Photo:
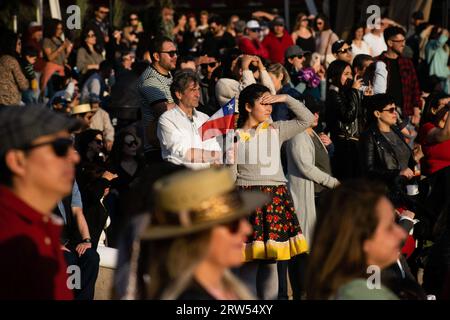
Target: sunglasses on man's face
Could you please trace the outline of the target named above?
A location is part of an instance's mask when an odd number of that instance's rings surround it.
[[[217,64],[217,62],[213,62],[209,63],[204,63],[199,65],[203,68],[207,68],[209,66],[210,68],[214,68]]]
[[[261,29],[259,28],[250,28],[249,30],[252,32],[256,32],[257,33],[261,32]]]
[[[352,47],[347,47],[349,48],[339,50],[338,53],[340,54],[351,53],[352,51]]]
[[[172,58],[175,56],[178,56],[178,51],[174,50],[172,51],[162,51],[159,53],[165,53],[169,55],[171,59]]]
[[[59,138],[54,140],[46,142],[26,146],[21,149],[27,151],[47,145],[51,146],[56,156],[60,157],[64,157],[67,156],[69,150],[73,145],[73,143],[71,139],[67,138]]]
[[[392,108],[389,108],[381,111],[383,112],[387,112],[392,114],[395,113],[396,109],[395,107],[390,107]]]

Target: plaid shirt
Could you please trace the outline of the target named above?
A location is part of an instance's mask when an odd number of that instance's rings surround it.
[[[415,68],[411,59],[402,57],[399,57],[398,60],[399,67],[402,85],[402,89],[403,101],[402,110],[403,116],[409,116],[414,114],[414,108],[416,107],[421,108],[421,103],[420,99],[421,91],[419,85]],[[376,59],[385,63],[387,67],[388,73],[387,86],[391,85],[390,84],[390,66],[391,62],[384,53],[379,56]]]

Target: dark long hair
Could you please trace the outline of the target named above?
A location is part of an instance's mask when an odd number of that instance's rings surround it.
[[[53,38],[56,34],[56,30],[58,25],[62,25],[64,28],[64,25],[61,20],[57,19],[50,19],[44,26],[44,34],[43,32],[44,38],[49,38],[49,39]]]
[[[334,190],[326,194],[319,207],[317,221],[313,238],[306,279],[306,290],[308,299],[328,299],[337,293],[338,289],[347,282],[357,278],[365,278],[367,265],[366,256],[363,249],[363,242],[372,237],[377,227],[379,220],[376,208],[380,200],[385,194],[385,189],[380,185],[363,180],[345,182]]]
[[[92,54],[93,53],[89,47],[86,42],[86,38],[89,32],[91,31],[95,33],[95,31],[91,28],[87,28],[83,30],[81,37],[81,47],[85,48],[86,51],[90,54]],[[100,54],[101,52],[98,51],[98,46],[96,45],[94,45],[94,51]]]
[[[0,55],[9,55],[15,57],[16,59],[20,56],[19,55],[16,51],[16,49],[17,43],[19,39],[19,35],[10,30],[0,30],[2,33],[0,40]]]
[[[87,153],[89,149],[89,146],[88,146],[90,142],[94,141],[97,135],[102,135],[102,133],[100,130],[88,129],[76,135],[75,147],[79,154],[82,161],[87,161]]]
[[[123,157],[123,150],[125,143],[125,137],[129,135],[133,136],[138,142],[138,135],[129,128],[125,128],[119,132],[115,138],[114,141],[113,147],[112,147],[108,161],[110,166],[115,167],[119,167]],[[134,157],[137,162],[143,162],[143,157],[139,154],[140,149],[138,149],[135,157]]]
[[[247,102],[252,108],[255,104],[255,101],[259,98],[265,93],[271,91],[263,85],[259,84],[252,84],[240,92],[239,99],[239,103],[238,107],[239,111],[239,117],[237,123],[237,128],[242,128],[245,123],[249,117],[249,113],[246,109]]]
[[[314,20],[314,28],[316,31],[320,31],[317,29],[317,25],[316,23],[318,19],[320,19],[324,21],[323,31],[325,31],[331,29],[330,22],[329,23],[329,18],[325,15],[321,13],[319,14],[318,14]]]
[[[352,69],[350,64],[344,61],[340,60],[334,60],[329,66],[327,70],[327,91],[329,87],[328,86],[333,85],[341,89],[342,87],[341,81],[341,77],[344,71],[347,66],[351,69]]]

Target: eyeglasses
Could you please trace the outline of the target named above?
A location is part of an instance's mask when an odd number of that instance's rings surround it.
[[[217,64],[217,62],[213,62],[209,63],[206,63],[200,64],[201,67],[206,68],[209,66],[209,67],[214,68]]]
[[[396,42],[403,43],[407,40],[406,39],[396,40],[392,40],[392,39],[389,41]]]
[[[238,219],[222,225],[227,228],[230,233],[235,234],[239,231],[242,219]]]
[[[257,33],[261,32],[261,29],[259,28],[250,28],[249,30],[252,32],[256,32]]]
[[[99,11],[100,14],[107,14],[110,12],[108,11]]]
[[[339,49],[338,54],[350,53],[352,52],[352,48],[351,46],[345,49],[340,50]]]
[[[129,143],[125,142],[125,145],[129,146],[127,147],[132,147],[133,145],[136,146],[138,145],[138,142],[135,140],[131,140],[133,141],[127,142]]]
[[[69,150],[73,145],[73,143],[71,139],[67,138],[58,138],[58,139],[33,145],[29,145],[22,148],[22,150],[30,150],[43,146],[47,145],[51,145],[52,148],[56,156],[61,157],[61,158],[67,156]]]
[[[381,111],[384,112],[388,112],[392,114],[395,113],[396,109],[395,107],[391,107],[391,108],[383,110]]]
[[[98,143],[97,144],[97,145],[102,146],[103,146],[103,140],[99,139],[94,139],[94,142]]]
[[[178,56],[178,51],[174,50],[172,51],[162,51],[159,53],[164,53],[168,54],[172,59],[174,56]]]

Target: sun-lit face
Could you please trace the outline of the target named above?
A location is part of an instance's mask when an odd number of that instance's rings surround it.
[[[194,108],[198,107],[201,93],[200,89],[200,85],[197,83],[191,82],[186,89],[182,93],[176,92],[176,94],[179,100],[179,105],[188,108]]]
[[[399,257],[402,241],[406,239],[407,234],[395,221],[395,212],[392,204],[385,196],[379,200],[376,210],[378,217],[378,224],[376,229],[371,238],[364,241],[363,245],[363,249],[366,255],[366,259],[367,265],[376,265],[381,268],[385,268],[394,263]]]
[[[226,268],[237,267],[241,265],[243,261],[243,248],[248,235],[252,232],[252,227],[246,219],[242,219],[240,220],[234,221],[226,225],[215,226],[212,230],[210,243],[206,259],[211,263],[219,267],[224,269]]]
[[[261,97],[261,98],[255,100],[255,104],[252,108],[248,103],[246,107],[246,108],[249,113],[249,118],[258,123],[261,123],[268,120],[270,118],[272,111],[272,105],[268,104],[262,104],[261,102],[262,98],[266,95],[269,95],[269,93],[264,93]]]
[[[62,197],[68,195],[72,189],[75,172],[75,164],[79,162],[79,155],[71,145],[69,148],[66,155],[58,156],[55,152],[52,145],[48,144],[31,149],[27,152],[22,164],[23,172],[19,173],[27,182],[28,186],[47,192],[49,196],[58,197]],[[59,138],[70,138],[70,134],[66,131],[61,131],[57,133],[40,137],[32,142],[31,145],[36,145],[54,141]]]
[[[170,41],[171,42],[167,41],[163,43],[161,52],[159,54],[159,59],[158,64],[163,68],[168,71],[175,70],[178,56],[177,49],[174,43]]]
[[[401,34],[397,34],[397,35],[388,40],[388,46],[395,52],[400,55],[402,54],[404,50],[406,45],[406,41],[405,37]]]
[[[344,70],[344,71],[341,76],[341,85],[344,86],[346,86],[345,85],[349,79],[352,80],[353,80],[353,78],[352,71],[350,66],[347,66]]]
[[[375,115],[378,119],[379,122],[386,124],[389,126],[396,124],[398,118],[396,110],[395,104],[390,104],[386,106],[385,106],[381,112],[379,111],[375,111]]]

